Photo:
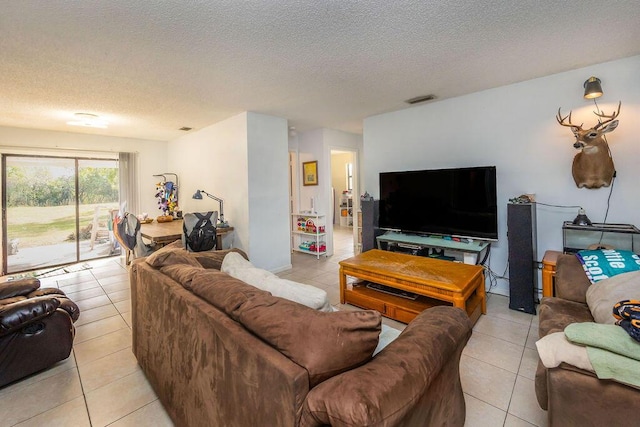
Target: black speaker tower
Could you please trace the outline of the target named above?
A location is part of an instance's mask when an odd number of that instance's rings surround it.
[[[365,201],[361,201],[362,221],[362,252],[365,252],[371,249],[377,248],[377,244],[376,237],[384,233],[384,230],[378,229],[379,200],[367,200]]]
[[[507,213],[508,254],[509,270],[509,308],[515,310],[532,314],[536,313],[535,306],[537,283],[537,264],[536,257],[537,249],[536,226],[536,215],[535,204],[529,203],[523,203],[519,204],[509,203]]]

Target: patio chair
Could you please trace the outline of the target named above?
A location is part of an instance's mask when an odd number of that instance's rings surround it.
[[[75,332],[74,322],[78,319],[80,312],[76,304],[57,288],[40,288],[40,280],[33,278],[0,283],[0,387],[46,368],[69,357],[72,349]]]
[[[96,206],[92,222],[90,242],[90,250],[93,250],[96,241],[102,238],[108,239],[113,250],[114,240],[113,223],[118,211],[117,209],[113,209],[105,206]]]

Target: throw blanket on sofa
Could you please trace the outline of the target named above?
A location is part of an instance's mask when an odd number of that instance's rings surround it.
[[[568,341],[586,346],[589,359],[599,379],[612,379],[635,386],[640,388],[640,343],[634,340],[619,326],[589,322],[583,323],[574,323],[567,326],[564,331]]]

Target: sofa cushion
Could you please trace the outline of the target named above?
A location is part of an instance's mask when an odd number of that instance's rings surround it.
[[[587,277],[583,268],[580,262],[575,254],[563,254],[558,257],[556,269],[555,284],[555,293],[557,297],[577,302],[586,303],[586,292],[591,283]]]
[[[579,322],[593,322],[593,317],[589,308],[586,304],[576,302],[554,297],[544,297],[540,305],[539,312],[539,337],[541,338],[553,332],[562,332],[568,324]]]
[[[312,387],[333,376],[361,365],[370,360],[377,345],[381,327],[381,314],[373,310],[355,311],[320,312],[295,302],[273,296],[269,292],[263,291],[223,273],[210,270],[206,270],[195,275],[192,284],[192,291],[218,308],[293,361],[306,369],[309,373],[310,386]]]
[[[177,241],[165,246],[145,258],[145,262],[153,267],[158,268],[169,265],[178,264],[184,264],[196,267],[201,267],[201,264],[184,249],[180,241]]]
[[[636,271],[620,274],[615,276],[598,282],[590,286],[586,294],[587,303],[594,318],[597,323],[614,324],[616,320],[613,316],[613,308],[616,303],[623,300],[636,299],[640,299],[640,271]]]
[[[180,284],[185,288],[190,290],[193,277],[198,273],[205,270],[201,265],[195,266],[184,264],[171,264],[160,267],[160,271],[168,276],[172,279]]]
[[[598,282],[622,273],[640,270],[640,256],[635,254],[631,251],[626,250],[608,249],[600,250],[585,250],[579,251],[576,255],[583,267],[587,276],[592,283]]]
[[[221,271],[260,289],[269,292],[273,295],[293,301],[297,302],[313,309],[327,312],[333,311],[326,291],[313,286],[283,279],[268,271],[254,267],[249,261],[237,253],[228,253],[222,262]]]

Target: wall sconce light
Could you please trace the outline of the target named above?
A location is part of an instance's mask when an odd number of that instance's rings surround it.
[[[587,216],[585,211],[583,208],[579,208],[578,214],[573,221],[574,226],[575,225],[584,226],[590,226],[593,224]]]
[[[229,227],[228,223],[224,220],[223,203],[223,199],[217,197],[210,194],[203,190],[196,190],[192,197],[194,199],[199,200],[203,199],[202,193],[203,194],[212,199],[219,202],[220,208],[219,222],[216,226],[220,228],[225,228]]]
[[[585,99],[592,99],[597,98],[603,95],[601,84],[601,80],[598,78],[593,76],[586,80],[583,85],[585,89],[584,96]]]

